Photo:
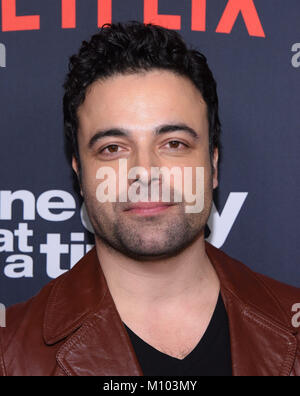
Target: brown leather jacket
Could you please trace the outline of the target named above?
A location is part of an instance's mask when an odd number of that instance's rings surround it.
[[[85,375],[102,376],[136,376],[143,375],[129,338],[111,296],[94,248],[74,267],[68,272],[46,285],[39,294],[28,301],[9,308],[6,319],[7,327],[0,329],[0,375],[14,375],[29,376],[34,375],[81,376]],[[300,290],[280,283],[253,272],[241,263],[229,257],[221,251],[206,243],[206,251],[221,281],[221,291],[229,319],[233,372],[234,376],[300,376],[300,332],[292,326],[292,306],[300,301]]]

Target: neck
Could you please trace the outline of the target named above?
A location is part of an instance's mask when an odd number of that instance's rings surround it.
[[[178,305],[182,306],[196,300],[204,304],[208,301],[215,299],[219,292],[220,288],[219,280],[205,250],[204,234],[197,239],[191,245],[179,254],[173,257],[156,260],[139,261],[135,260],[107,247],[102,240],[96,238],[96,244],[97,254],[111,294],[119,311],[120,309],[131,306],[134,310],[140,311],[158,307],[164,308],[168,306]]]

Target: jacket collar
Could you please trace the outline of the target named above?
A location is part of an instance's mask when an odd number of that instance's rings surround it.
[[[61,346],[57,355],[57,361],[68,375],[143,375],[128,335],[119,315],[108,288],[106,280],[100,266],[95,247],[75,265],[76,266],[55,281],[49,297],[45,313],[43,334],[46,344],[52,345],[70,336]],[[296,355],[297,342],[288,317],[273,294],[259,280],[254,273],[242,264],[230,258],[224,253],[206,242],[206,251],[219,277],[221,285],[221,292],[229,318],[233,371],[234,375],[289,375]]]

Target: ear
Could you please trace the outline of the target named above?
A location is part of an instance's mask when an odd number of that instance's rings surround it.
[[[78,169],[78,163],[74,155],[72,157],[72,167],[74,171],[77,175],[77,177],[79,176]]]
[[[213,168],[214,172],[213,177],[213,189],[217,188],[218,186],[218,166],[219,152],[218,148],[216,148],[214,149],[213,158]]]
[[[82,197],[83,195],[81,184],[79,172],[79,169],[78,162],[74,155],[72,157],[72,167],[77,176],[78,181],[80,188],[80,193]]]

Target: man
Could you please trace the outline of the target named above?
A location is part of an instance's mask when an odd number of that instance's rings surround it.
[[[178,33],[160,27],[133,23],[107,25],[81,47],[79,53],[71,58],[69,73],[65,83],[64,110],[66,135],[73,148],[72,165],[78,177],[80,188],[95,235],[95,247],[71,270],[44,287],[40,293],[29,301],[10,308],[7,314],[7,327],[1,331],[1,349],[0,370],[2,375],[178,375],[217,376],[266,375],[287,376],[300,374],[300,336],[292,322],[292,306],[300,300],[299,290],[255,273],[205,241],[204,232],[212,204],[212,193],[218,184],[218,161],[220,125],[215,81],[203,55],[187,48]],[[156,168],[176,170],[182,177],[183,184],[197,191],[193,198],[203,197],[201,210],[187,210],[192,201],[175,199],[179,184],[171,176],[168,185],[173,196],[169,201],[161,198],[167,179],[161,174],[151,173]],[[109,168],[120,182],[104,183],[103,170]],[[127,199],[129,190],[137,193],[146,192],[150,200]],[[126,199],[106,199],[112,187],[116,187],[116,197],[126,194]],[[159,200],[151,199],[150,191],[156,185],[159,192]],[[204,170],[187,178],[185,169]],[[124,170],[133,176],[124,180]]]

